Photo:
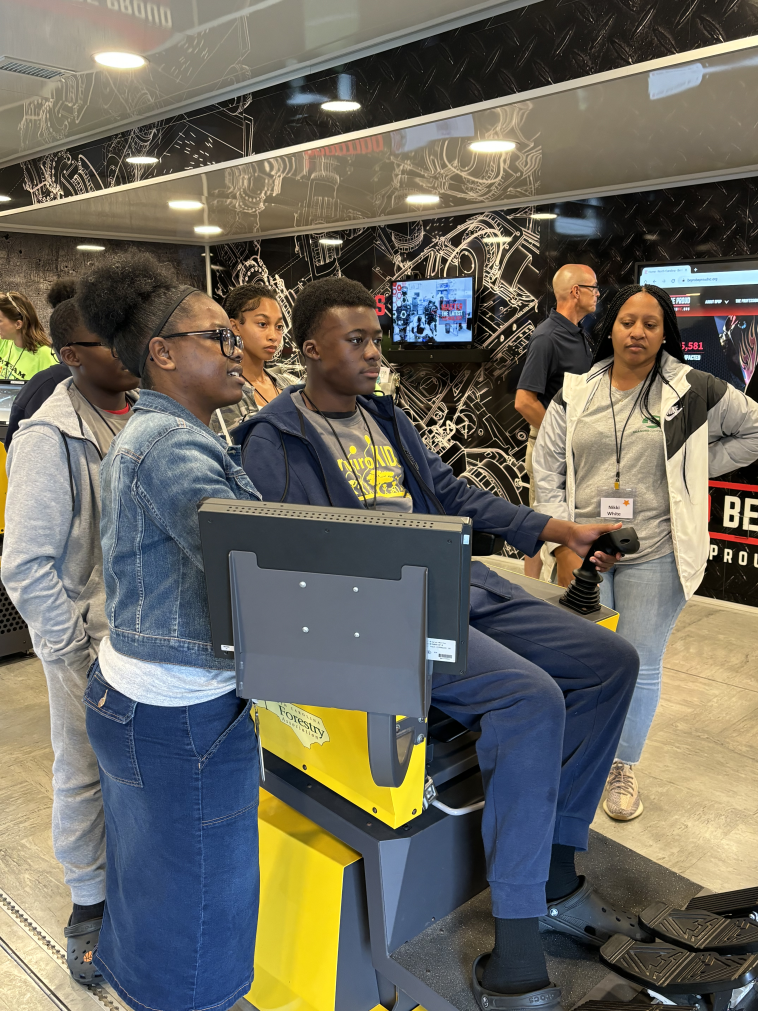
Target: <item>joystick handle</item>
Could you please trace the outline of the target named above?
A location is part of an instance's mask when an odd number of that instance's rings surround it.
[[[640,550],[639,540],[633,527],[624,527],[617,530],[604,533],[593,542],[580,567],[573,571],[573,578],[566,592],[559,602],[581,614],[588,614],[600,609],[599,585],[604,580],[591,559],[594,553],[598,551],[613,555],[617,553],[632,554]]]

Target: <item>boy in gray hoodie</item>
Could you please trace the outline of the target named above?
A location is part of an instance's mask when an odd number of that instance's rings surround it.
[[[100,537],[100,464],[113,439],[129,420],[135,396],[126,396],[139,382],[82,323],[73,297],[58,303],[50,318],[50,334],[55,352],[71,374],[29,420],[22,421],[11,445],[7,459],[8,487],[1,577],[11,599],[28,624],[36,654],[42,662],[48,686],[53,754],[53,846],[72,894],[73,910],[66,929],[69,968],[74,979],[87,985],[96,978],[91,961],[102,921],[105,891],[105,843],[103,810],[97,762],[87,738],[83,700],[88,670],[107,631]]]

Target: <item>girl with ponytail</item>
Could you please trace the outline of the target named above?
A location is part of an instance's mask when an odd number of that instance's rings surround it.
[[[15,291],[0,294],[0,337],[3,341],[0,345],[0,380],[13,380],[24,381],[30,379],[35,374],[56,364],[51,348],[51,343],[42,326],[33,303],[22,293]]]
[[[639,553],[615,560],[601,554],[600,561],[614,565],[600,583],[601,603],[620,612],[618,632],[634,645],[640,656],[640,673],[609,778],[604,810],[613,819],[625,821],[638,817],[643,810],[635,773],[660,698],[663,655],[677,617],[702,580],[709,552],[708,479],[744,466],[758,458],[758,404],[722,380],[685,364],[676,314],[669,294],[654,285],[630,285],[617,292],[598,327],[598,342],[591,370],[583,376],[566,374],[563,386],[548,408],[533,452],[537,511],[583,523],[614,518],[636,528],[641,547]],[[560,582],[582,560],[564,555],[559,564]]]

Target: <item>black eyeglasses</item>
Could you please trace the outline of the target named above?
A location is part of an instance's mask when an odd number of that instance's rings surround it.
[[[210,330],[181,332],[160,335],[162,339],[170,339],[188,336],[200,337],[218,342],[223,356],[230,358],[234,357],[235,350],[242,350],[244,346],[241,337],[228,328],[218,328]],[[143,375],[147,360],[150,355],[150,345],[153,338],[149,339],[143,350],[140,361],[138,376]]]
[[[594,285],[578,284],[574,286],[582,288],[586,288],[595,291],[599,295],[601,290],[599,285]]]
[[[191,336],[200,337],[218,342],[220,346],[222,354],[228,358],[232,358],[236,350],[242,350],[244,347],[243,342],[241,337],[229,328],[218,328],[211,330],[183,332],[164,335],[160,335],[166,339],[178,337]]]
[[[61,346],[61,351],[66,347],[76,346],[91,347],[99,347],[106,348],[109,346],[97,341],[72,341]],[[61,359],[59,351],[53,351],[54,356],[60,364],[64,364]],[[114,349],[110,348],[110,352],[113,358],[117,359],[118,357]]]

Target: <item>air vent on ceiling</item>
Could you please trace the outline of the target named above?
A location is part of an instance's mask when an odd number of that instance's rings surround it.
[[[31,63],[6,56],[7,57],[0,57],[0,70],[13,73],[49,80],[58,78],[66,74],[72,72],[63,69],[45,65]]]

